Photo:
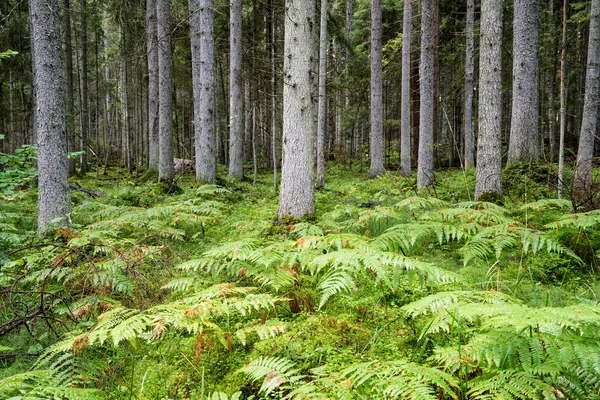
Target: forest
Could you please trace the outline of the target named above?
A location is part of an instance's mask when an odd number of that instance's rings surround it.
[[[270,399],[462,399],[600,399],[600,115],[600,0],[402,0],[2,0],[0,8],[0,399],[192,399],[213,400]]]

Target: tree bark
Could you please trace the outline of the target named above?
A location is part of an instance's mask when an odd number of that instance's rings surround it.
[[[410,83],[411,63],[411,38],[412,16],[412,4],[411,0],[404,0],[403,31],[402,54],[402,73],[401,104],[401,175],[406,176],[411,175],[411,121],[410,98],[411,87]]]
[[[315,0],[286,0],[285,11],[284,65],[283,118],[283,149],[282,172],[278,210],[277,215],[280,220],[287,215],[299,218],[315,211],[314,182],[314,128],[312,106],[313,86],[311,79],[313,65],[312,54],[312,48],[315,37]]]
[[[587,208],[593,206],[592,177],[594,142],[597,129],[598,106],[600,83],[600,0],[592,0],[589,34],[587,68],[584,103],[582,121],[573,186],[574,201],[577,206],[581,205]]]
[[[508,155],[508,162],[527,161],[538,161],[540,152],[538,133],[538,118],[539,88],[538,77],[539,73],[538,62],[538,38],[539,0],[515,0],[514,8],[513,73],[512,108],[511,126]]]
[[[328,44],[327,39],[327,0],[321,0],[320,30],[319,51],[319,66],[318,113],[317,136],[317,179],[316,184],[317,188],[323,188],[325,180],[325,173],[324,175],[325,166],[324,143],[327,126],[327,108],[326,85],[326,74],[327,48]]]
[[[169,0],[156,0],[157,14],[158,59],[159,75],[159,180],[170,184],[175,177],[173,149],[172,94],[173,90],[171,37]]]
[[[479,136],[477,150],[477,165],[475,198],[479,199],[480,195],[494,193],[502,197],[501,156],[502,89],[501,75],[502,69],[502,28],[503,0],[483,0],[481,8],[480,66],[479,125]]]
[[[561,43],[560,83],[560,116],[559,157],[557,191],[558,199],[562,198],[564,169],[564,145],[566,126],[566,103],[567,99],[566,86],[566,57],[567,35],[567,20],[568,0],[563,0],[562,38]]]
[[[80,0],[81,14],[81,28],[80,32],[81,52],[80,59],[81,65],[80,69],[81,95],[81,112],[80,116],[81,136],[81,150],[82,150],[80,171],[83,175],[87,172],[88,166],[87,156],[89,131],[89,106],[88,83],[88,63],[87,44],[88,40],[87,33],[87,0]]]
[[[229,147],[229,176],[243,179],[243,138],[242,134],[243,124],[242,72],[242,0],[230,0],[230,114],[229,123],[230,128]]]
[[[146,5],[146,35],[147,51],[148,73],[148,161],[150,169],[158,172],[159,168],[159,117],[158,115],[159,105],[158,101],[159,97],[159,82],[157,25],[156,6],[156,0],[147,0]]]
[[[66,124],[66,130],[68,146],[68,152],[75,152],[75,147],[74,145],[75,141],[74,129],[75,125],[74,120],[74,100],[73,77],[72,43],[70,13],[70,0],[63,0],[63,28],[64,32],[65,86],[65,102]],[[75,159],[73,158],[68,160],[68,173],[71,175],[76,172]]]
[[[370,107],[370,167],[369,174],[371,178],[376,177],[384,172],[383,157],[383,120],[382,97],[382,15],[381,0],[372,0],[371,18],[372,22],[371,27],[371,94]]]
[[[434,58],[434,4],[433,0],[421,0],[421,56],[419,73],[420,79],[420,97],[419,152],[417,178],[417,187],[420,188],[434,184],[433,136],[434,132]]]
[[[54,226],[64,226],[68,224],[67,218],[71,211],[71,203],[68,182],[67,147],[63,90],[63,76],[61,58],[61,41],[58,8],[58,0],[30,0],[30,9],[33,73],[35,92],[36,115],[34,128],[37,139],[38,151],[38,233],[42,235],[50,233]]]
[[[467,0],[466,35],[465,75],[464,96],[464,144],[465,148],[464,155],[465,156],[464,165],[465,170],[475,166],[475,158],[474,154],[475,144],[473,128],[473,109],[474,75],[474,62],[473,58],[474,54],[474,0]]]

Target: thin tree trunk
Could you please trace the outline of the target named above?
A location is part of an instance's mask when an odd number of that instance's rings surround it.
[[[502,89],[502,28],[503,0],[483,0],[481,8],[480,66],[479,127],[479,137],[477,149],[477,163],[475,199],[485,194],[491,196],[487,200],[493,200],[494,194],[502,196],[501,154]]]
[[[371,99],[370,103],[371,107],[370,114],[370,160],[371,160],[369,173],[370,177],[376,177],[384,172],[383,157],[383,121],[382,98],[382,15],[381,0],[372,0],[371,19]]]
[[[434,58],[434,4],[433,0],[421,0],[421,56],[419,73],[420,81],[420,112],[419,135],[419,153],[417,177],[417,187],[420,188],[434,184],[433,136],[434,132]]]
[[[475,164],[474,152],[475,144],[473,128],[473,109],[474,75],[474,0],[467,0],[466,41],[465,76],[464,97],[465,101],[464,106],[464,140],[465,152],[464,169],[474,168]]]
[[[327,105],[326,88],[327,42],[327,0],[321,0],[320,30],[319,51],[319,82],[318,115],[317,138],[317,179],[316,184],[317,188],[323,188],[325,180],[324,174],[325,166],[324,143],[327,126]]]
[[[81,148],[83,152],[81,156],[81,160],[80,173],[85,174],[88,169],[87,160],[89,129],[89,106],[88,83],[88,60],[87,49],[88,45],[87,28],[87,0],[80,0],[81,14],[81,29],[80,34],[81,54],[80,58],[81,66],[80,83],[81,81],[81,106],[82,106],[80,118],[81,124]]]
[[[401,104],[401,175],[406,176],[411,175],[411,112],[410,108],[411,87],[410,83],[411,63],[411,38],[412,16],[412,0],[404,0],[403,31],[402,54],[402,73]]]
[[[277,191],[277,186],[278,180],[277,173],[279,161],[279,155],[277,143],[278,139],[279,124],[278,126],[277,87],[276,54],[276,29],[275,16],[276,16],[272,0],[270,0],[271,24],[271,41],[270,45],[271,67],[271,112],[272,134],[272,147],[273,169],[273,180],[274,190]]]
[[[63,23],[64,37],[65,83],[65,101],[66,127],[68,147],[68,152],[75,152],[74,117],[74,101],[73,78],[72,44],[71,32],[70,9],[70,0],[63,0]],[[70,176],[74,173],[76,169],[75,162],[75,158],[68,159],[68,172]]]
[[[566,58],[567,36],[567,20],[568,0],[563,0],[562,38],[561,47],[560,80],[560,125],[559,148],[559,162],[558,171],[557,194],[559,199],[562,198],[564,174],[564,145],[566,125],[566,103],[567,99],[566,86]]]
[[[159,84],[157,31],[156,0],[146,0],[146,34],[147,52],[148,74],[148,163],[151,170],[158,172],[159,166],[159,117],[158,115],[159,105],[158,101],[159,97]]]
[[[229,176],[243,179],[243,138],[242,134],[243,124],[242,74],[242,0],[231,0],[230,3],[230,108],[230,115],[229,122],[230,126],[229,145],[230,149],[229,154]]]

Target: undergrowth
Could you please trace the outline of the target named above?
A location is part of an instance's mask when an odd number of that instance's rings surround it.
[[[345,167],[331,166],[325,189],[317,191],[317,211],[313,219],[273,226],[277,197],[270,174],[260,175],[256,185],[243,181],[223,181],[224,186],[196,186],[189,175],[178,182],[181,192],[169,195],[146,179],[136,180],[113,170],[104,180],[81,177],[77,183],[106,193],[94,199],[81,192],[74,193],[73,228],[58,230],[51,240],[35,237],[35,189],[5,192],[0,212],[0,313],[0,398],[59,399],[107,398],[166,399],[389,399],[595,399],[600,398],[600,304],[597,284],[600,212],[574,213],[570,201],[550,198],[550,190],[539,192],[542,173],[512,186],[502,205],[472,201],[474,172],[450,171],[438,173],[436,187],[417,192],[413,179],[388,173],[374,180],[363,179]],[[524,166],[513,166],[514,173],[521,174]]]

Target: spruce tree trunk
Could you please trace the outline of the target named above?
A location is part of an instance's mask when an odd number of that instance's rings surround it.
[[[420,107],[419,140],[419,149],[417,179],[417,187],[420,188],[434,184],[434,162],[433,158],[434,154],[433,148],[434,144],[434,87],[434,4],[433,0],[421,0],[421,56],[419,73],[420,81]]]
[[[411,38],[412,16],[412,5],[411,0],[404,0],[403,31],[402,54],[402,73],[401,104],[401,172],[402,176],[407,176],[411,174],[411,120],[410,99],[411,95],[410,91],[411,55]]]
[[[583,114],[573,186],[573,197],[576,206],[582,205],[586,208],[593,207],[592,176],[594,142],[597,129],[598,106],[600,83],[600,0],[592,0],[589,34],[587,68]]]
[[[80,73],[81,91],[81,113],[80,117],[81,135],[81,150],[82,150],[80,171],[83,175],[87,172],[88,168],[87,154],[88,150],[89,124],[89,107],[88,84],[88,63],[87,44],[88,40],[87,33],[87,4],[86,0],[80,0],[81,12],[81,29],[80,33],[81,51],[80,61],[81,63]]]
[[[159,96],[158,75],[158,52],[157,31],[156,0],[146,0],[146,35],[147,51],[148,73],[148,157],[149,169],[158,172],[159,168],[159,120],[158,113],[159,107],[158,100]]]
[[[229,145],[229,176],[243,179],[243,110],[242,87],[242,0],[230,0],[230,115],[229,122],[230,126]]]
[[[170,184],[175,177],[173,150],[172,95],[173,90],[172,69],[172,57],[169,0],[156,0],[157,18],[158,56],[159,80],[159,180]]]
[[[33,75],[35,90],[35,102],[36,106],[34,130],[37,138],[38,152],[38,233],[42,235],[50,233],[55,226],[67,226],[67,216],[71,211],[71,203],[68,182],[67,145],[63,91],[63,73],[61,59],[61,44],[59,10],[58,0],[31,0],[30,5]],[[62,219],[55,223],[57,217]]]
[[[465,67],[464,104],[464,157],[465,155],[464,166],[465,169],[473,168],[475,165],[474,151],[475,145],[473,126],[473,112],[474,66],[474,0],[467,0],[466,33],[466,48]]]
[[[195,164],[196,168],[196,181],[215,183],[216,179],[215,137],[214,126],[214,97],[215,93],[214,86],[215,77],[214,58],[214,48],[213,27],[214,21],[212,0],[199,0],[192,2],[197,5],[196,12],[200,15],[196,22],[200,25],[195,25],[191,28],[195,34],[199,32],[200,36],[200,53],[198,58],[200,71],[199,76],[195,74],[194,79],[199,79],[200,94],[194,94],[194,103],[198,102],[198,107],[195,106],[195,119],[198,123],[196,130],[195,150],[196,156]]]
[[[349,48],[352,48],[352,35],[353,29],[354,7],[354,0],[346,0],[345,25],[344,29],[345,37],[348,48],[344,48],[343,65],[344,63],[346,77],[350,77],[350,72],[347,66],[347,59],[350,53]],[[353,146],[355,131],[355,123],[350,126],[346,132],[346,139],[349,145],[345,146],[345,153],[349,155],[352,159],[354,155],[354,146]],[[352,93],[350,89],[350,85],[347,85],[344,94],[345,101],[344,102],[345,106],[344,109],[346,113],[351,113],[351,107]]]
[[[475,198],[477,199],[484,194],[490,195],[490,201],[496,195],[502,196],[501,157],[502,86],[502,28],[503,0],[482,0],[481,13],[480,62],[479,85],[480,89],[479,102],[479,133],[477,149],[477,165]]]
[[[382,96],[382,15],[381,0],[372,0],[371,18],[372,22],[371,27],[371,73],[370,128],[370,167],[369,174],[371,178],[376,177],[384,172],[383,157],[383,119]]]
[[[312,46],[315,39],[315,0],[286,0],[285,15],[283,109],[283,156],[279,203],[277,215],[279,220],[288,215],[298,218],[315,211],[314,184],[314,127],[312,107],[313,87],[310,77],[313,73]]]
[[[64,32],[65,86],[65,102],[66,124],[66,130],[68,146],[68,152],[75,152],[75,139],[74,130],[75,126],[74,117],[74,100],[73,77],[72,43],[70,13],[70,0],[63,0],[63,26]],[[68,159],[68,172],[70,176],[76,171],[75,158]]]
[[[512,112],[508,157],[508,163],[520,161],[538,160],[540,151],[538,131],[538,118],[539,88],[538,77],[539,73],[538,62],[538,38],[539,0],[515,0],[514,9],[513,74]]]
[[[324,175],[325,162],[324,147],[324,143],[327,124],[327,108],[326,85],[326,72],[327,50],[328,43],[327,40],[327,0],[321,0],[320,30],[319,51],[319,87],[318,91],[319,95],[318,102],[317,146],[317,179],[316,184],[317,188],[323,188],[325,180]]]
[[[563,0],[562,38],[561,43],[560,83],[560,116],[559,157],[557,191],[558,199],[562,198],[564,169],[564,143],[566,127],[566,103],[567,99],[566,86],[566,56],[567,36],[568,0]]]

